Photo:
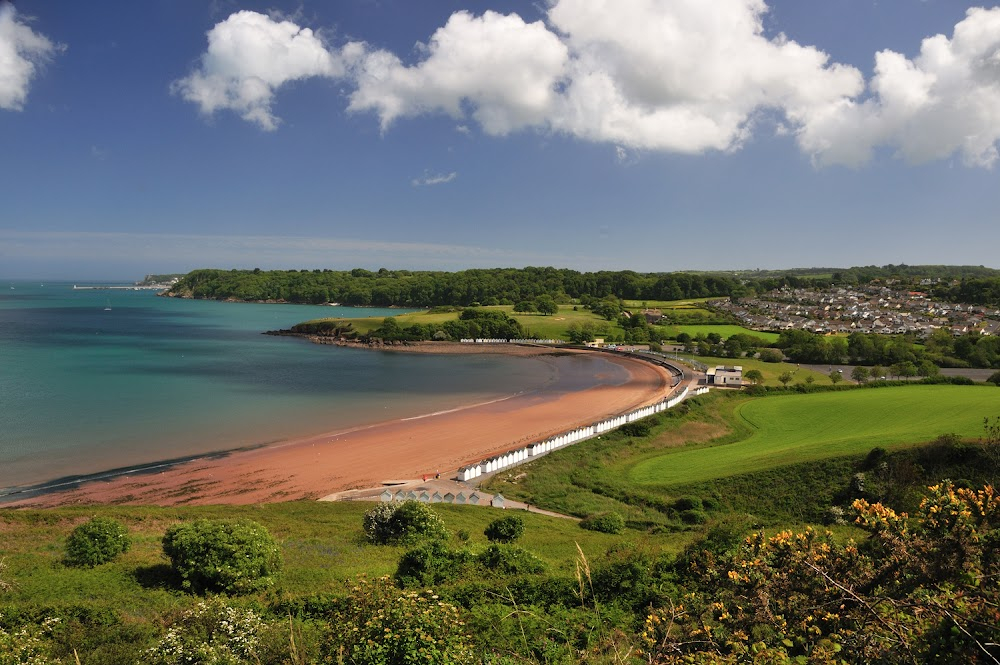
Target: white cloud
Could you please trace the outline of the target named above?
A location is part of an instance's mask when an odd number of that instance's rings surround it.
[[[31,81],[41,66],[51,59],[53,55],[64,47],[53,43],[46,37],[34,31],[19,18],[13,5],[5,2],[0,2],[0,109],[18,111],[22,109],[27,97]]]
[[[202,112],[209,115],[220,109],[229,109],[266,130],[274,130],[280,121],[271,110],[274,95],[277,89],[289,82],[315,77],[337,78],[345,74],[345,66],[338,53],[328,50],[320,36],[308,28],[300,27],[290,20],[279,20],[251,11],[239,11],[214,26],[208,33],[208,49],[201,57],[198,65],[190,75],[173,83],[170,89],[185,99],[198,104]]]
[[[445,174],[428,175],[426,172],[423,177],[413,179],[410,183],[414,186],[429,186],[448,183],[451,182],[457,178],[458,174],[457,172],[452,172]]]
[[[884,146],[895,149],[897,155],[913,164],[948,157],[958,152],[969,166],[992,167],[998,159],[997,143],[1000,138],[1000,8],[987,9],[973,8],[955,27],[951,40],[940,34],[923,40],[919,55],[912,60],[890,50],[880,51],[875,58],[875,74],[870,84],[871,96],[861,101],[846,100],[819,114],[805,116],[797,139],[802,149],[813,156],[815,163],[857,166],[869,161],[875,147]]]
[[[488,134],[503,135],[515,130],[543,123],[552,112],[556,101],[555,85],[562,74],[568,57],[567,47],[540,22],[526,23],[516,14],[507,15],[486,11],[480,18],[462,10],[453,14],[445,25],[436,31],[427,45],[420,48],[426,56],[419,64],[407,68],[394,54],[380,50],[367,53],[358,65],[358,88],[351,96],[349,109],[353,111],[373,110],[378,114],[384,130],[397,118],[431,112],[444,112],[456,118],[465,117],[464,103],[471,104],[473,116]]]

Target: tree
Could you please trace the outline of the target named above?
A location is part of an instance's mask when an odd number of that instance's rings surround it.
[[[551,297],[545,296],[536,300],[535,304],[538,312],[544,315],[553,315],[558,313],[559,308],[556,302]]]
[[[780,350],[772,348],[762,348],[759,353],[759,359],[764,362],[773,363],[781,363],[784,359],[784,355]]]
[[[537,311],[535,303],[528,301],[521,301],[514,305],[514,311],[524,313],[533,313]]]
[[[105,517],[96,517],[76,527],[67,539],[65,560],[68,565],[82,567],[91,567],[112,561],[119,555],[129,550],[131,542],[127,529],[116,520]]]
[[[174,525],[167,530],[162,541],[163,549],[174,570],[182,578],[182,586],[195,592],[214,591],[233,594],[255,592],[272,585],[282,563],[280,549],[277,543],[264,526],[251,520],[200,519],[193,522]]]
[[[832,384],[836,385],[844,379],[841,372],[837,370],[833,370],[828,374]]]
[[[791,371],[785,371],[779,375],[778,379],[782,384],[782,385],[787,387],[788,383],[793,379],[793,375]]]
[[[986,381],[1000,387],[1000,371],[999,371],[992,374]]]
[[[870,376],[869,370],[864,367],[859,365],[854,367],[851,374],[851,378],[857,383],[865,383]]]
[[[751,369],[744,374],[744,378],[749,381],[753,384],[756,385],[764,380],[763,374],[760,370],[756,369]]]
[[[870,370],[871,376],[873,380],[878,379],[884,379],[886,372],[885,368],[879,365],[873,365]]]

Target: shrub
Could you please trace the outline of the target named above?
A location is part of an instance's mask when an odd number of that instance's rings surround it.
[[[688,509],[681,512],[679,516],[682,521],[687,524],[704,524],[708,519],[706,514],[702,510],[694,509]]]
[[[144,662],[150,665],[215,665],[260,662],[257,651],[260,637],[264,624],[260,617],[251,610],[238,609],[225,605],[219,598],[200,603],[193,609],[184,613],[179,621],[171,627],[156,646],[146,652]]]
[[[618,430],[626,436],[639,438],[648,436],[651,432],[654,424],[653,418],[646,418],[622,425]]]
[[[264,526],[250,520],[216,520],[200,519],[193,522],[175,525],[169,528],[163,538],[163,549],[174,570],[181,578],[183,587],[195,592],[218,591],[229,593],[247,593],[257,591],[273,584],[273,576],[280,571],[281,559],[279,546]]]
[[[366,513],[363,519],[363,528],[369,540],[377,544],[388,544],[411,543],[423,537],[432,538],[446,538],[448,533],[441,519],[428,505],[415,501],[407,501],[400,503],[380,503]]]
[[[502,576],[512,575],[541,573],[544,569],[543,563],[533,554],[519,546],[493,543],[485,551],[476,556],[476,563],[488,570]]]
[[[990,377],[986,379],[987,382],[992,383],[1000,388],[1000,371],[993,373]]]
[[[339,662],[372,665],[378,664],[395,665],[422,663],[427,665],[450,664],[459,665],[476,662],[460,610],[452,604],[444,602],[430,592],[404,592],[394,587],[388,577],[372,581],[362,580],[352,587],[349,597],[330,615],[330,631],[324,650],[325,662]]]
[[[621,534],[625,528],[625,520],[620,514],[613,512],[609,512],[600,514],[589,516],[580,522],[580,526],[585,529],[611,534]]]
[[[49,665],[56,661],[50,660],[51,643],[47,638],[60,620],[51,618],[45,620],[41,627],[29,625],[16,630],[12,629],[9,632],[0,624],[0,665]]]
[[[771,363],[781,363],[784,359],[784,355],[779,349],[765,348],[759,352],[759,359],[764,362]]]
[[[524,532],[524,524],[522,518],[516,515],[513,515],[495,520],[488,525],[484,531],[484,535],[492,542],[511,543],[520,538]]]
[[[127,529],[116,520],[104,517],[96,517],[76,527],[67,539],[65,560],[68,565],[83,567],[91,567],[112,561],[130,548],[131,542]]]
[[[673,505],[674,509],[678,511],[691,510],[703,510],[703,503],[701,498],[688,496],[686,497],[681,497],[676,500]]]
[[[473,555],[466,549],[452,550],[441,540],[436,539],[422,544],[405,552],[398,562],[395,579],[402,587],[434,586],[461,576],[465,568],[473,559]]]

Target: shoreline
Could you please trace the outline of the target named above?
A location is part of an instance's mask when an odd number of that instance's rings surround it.
[[[449,474],[461,466],[658,400],[671,389],[668,372],[640,359],[608,357],[609,361],[628,371],[629,379],[621,385],[604,384],[577,391],[520,393],[451,409],[284,441],[120,470],[114,469],[80,479],[64,478],[23,490],[36,495],[0,501],[2,507],[50,507],[66,505],[110,504],[196,505],[209,504],[242,504],[319,498],[339,491],[379,485],[387,478],[414,477],[441,472]],[[583,350],[505,346],[501,349],[479,345],[483,352],[535,355],[589,353]],[[440,347],[422,352],[459,353],[474,345],[451,344],[447,351]]]

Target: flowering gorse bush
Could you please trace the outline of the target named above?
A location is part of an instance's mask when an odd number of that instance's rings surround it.
[[[349,596],[330,618],[330,631],[326,648],[326,662],[359,665],[459,665],[473,662],[471,644],[460,610],[429,591],[402,591],[395,587],[387,576],[374,580],[362,579],[353,586]]]
[[[1000,656],[1000,498],[990,485],[980,490],[962,489],[947,482],[930,487],[915,516],[899,514],[884,505],[859,499],[853,505],[857,523],[871,534],[864,543],[837,543],[830,533],[784,531],[768,537],[761,533],[751,534],[735,552],[705,552],[690,558],[689,591],[682,602],[649,613],[645,623],[643,656],[652,663],[804,662],[815,663],[997,663]]]
[[[199,603],[194,609],[184,613],[180,620],[170,628],[157,645],[146,653],[148,665],[240,665],[259,662],[257,655],[260,634],[265,624],[254,611],[230,607],[218,599]]]

